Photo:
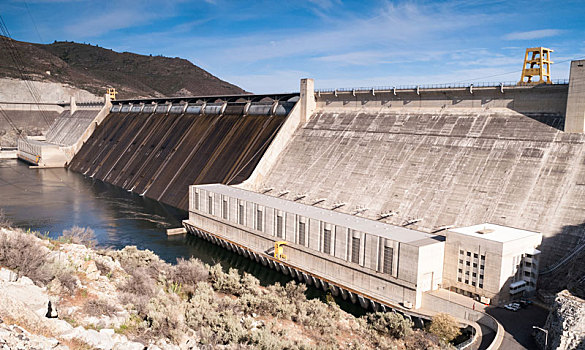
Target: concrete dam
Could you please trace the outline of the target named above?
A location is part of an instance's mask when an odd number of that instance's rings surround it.
[[[439,291],[455,292],[482,303],[502,304],[523,295],[533,295],[537,284],[552,289],[569,284],[582,289],[585,283],[583,262],[585,247],[585,61],[573,61],[569,82],[531,86],[497,84],[366,89],[314,90],[312,79],[302,79],[299,94],[221,96],[114,101],[102,118],[94,117],[85,140],[68,163],[69,169],[190,212],[183,223],[188,231],[299,279],[372,308],[415,309],[423,315],[445,310],[471,322],[490,322],[482,312],[447,301]],[[56,131],[53,140],[66,140],[68,132]]]
[[[216,98],[203,99],[199,98],[192,101],[171,101],[138,101],[123,103],[112,108],[111,112],[98,127],[69,165],[70,169],[184,210],[188,210],[188,186],[194,184],[216,183],[235,184],[242,182],[251,174],[266,149],[279,130],[295,103],[287,101],[295,95],[280,95],[276,96],[244,96],[218,102]]]

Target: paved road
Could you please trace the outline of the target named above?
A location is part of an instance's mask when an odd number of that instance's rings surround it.
[[[538,349],[537,345],[532,336],[532,326],[543,326],[548,315],[548,311],[536,305],[532,305],[524,309],[521,309],[515,312],[502,308],[489,308],[485,311],[498,320],[505,329],[506,333],[500,349],[510,350],[533,349]]]

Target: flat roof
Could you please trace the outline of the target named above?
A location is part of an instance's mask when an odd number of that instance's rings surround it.
[[[193,185],[194,187],[215,193],[221,194],[255,203],[289,213],[295,214],[362,232],[374,234],[391,240],[415,246],[423,246],[433,244],[443,241],[445,237],[389,224],[331,210],[300,203],[285,199],[275,197],[221,184],[209,184],[205,185]]]
[[[464,227],[449,229],[450,231],[474,237],[503,243],[532,236],[538,236],[542,235],[538,232],[525,230],[506,226],[488,223],[487,223]]]

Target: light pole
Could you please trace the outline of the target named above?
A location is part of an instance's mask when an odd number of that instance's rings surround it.
[[[548,330],[544,329],[540,327],[534,326],[532,326],[533,329],[537,329],[544,332],[545,334],[545,345],[544,349],[547,350],[548,334]]]

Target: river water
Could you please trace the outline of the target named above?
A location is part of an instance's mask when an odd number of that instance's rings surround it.
[[[174,263],[178,257],[186,258],[195,257],[208,264],[220,263],[224,269],[232,267],[252,274],[258,278],[263,285],[289,282],[291,278],[232,252],[191,235],[166,236],[166,229],[180,227],[183,219],[187,218],[188,213],[127,191],[117,187],[62,168],[50,169],[31,169],[23,162],[11,159],[0,159],[0,208],[15,227],[46,233],[53,238],[57,238],[64,230],[74,226],[89,227],[94,230],[99,246],[110,247],[120,249],[128,245],[134,245],[141,249],[150,249],[167,262]],[[335,299],[341,307],[355,315],[363,314],[364,310],[338,298]],[[324,292],[310,287],[306,295],[311,298],[317,297],[324,298]]]

